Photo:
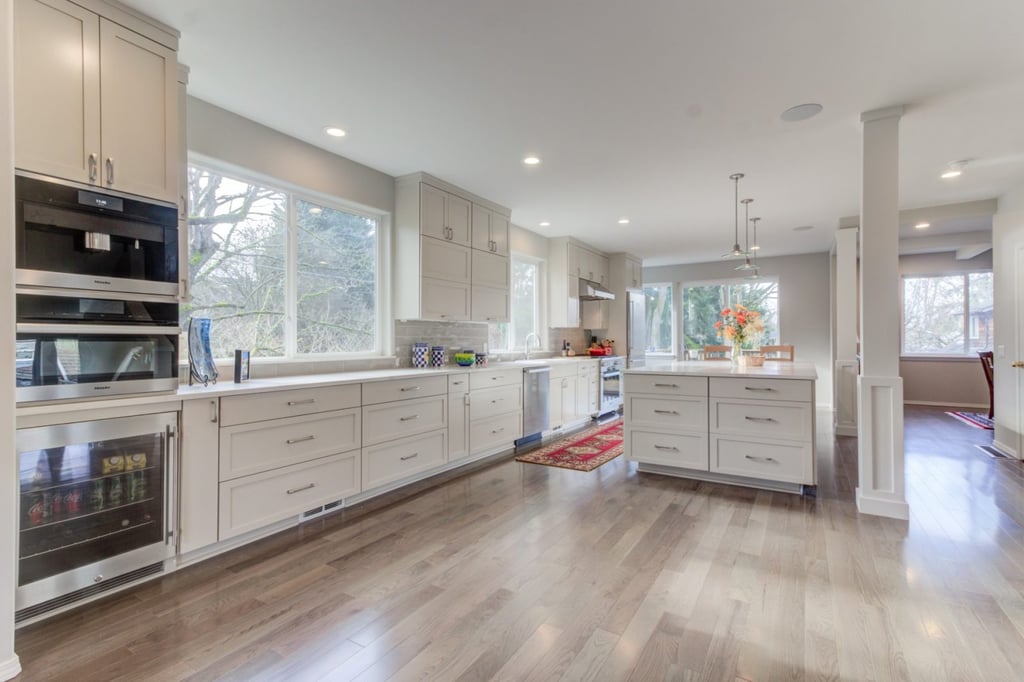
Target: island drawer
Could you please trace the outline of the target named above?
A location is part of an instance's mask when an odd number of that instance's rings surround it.
[[[653,397],[626,394],[624,412],[628,424],[635,426],[679,430],[708,430],[708,399],[703,397]]]
[[[704,377],[695,377],[691,376],[626,373],[623,377],[624,385],[624,393],[629,394],[654,394],[707,397],[708,392],[708,379]]]
[[[626,433],[626,458],[637,462],[707,471],[709,467],[708,437],[706,433],[696,433],[684,434],[659,432],[652,430],[629,428]]]
[[[234,480],[220,484],[219,497],[219,540],[223,540],[299,514],[312,508],[356,494],[361,491],[360,464],[360,451],[353,451]]]
[[[434,375],[430,376],[415,376],[410,378],[375,382],[368,382],[363,384],[362,405],[367,405],[446,394],[448,389],[448,377],[444,375]]]
[[[470,376],[470,387],[472,391],[502,386],[517,385],[521,385],[523,380],[523,376],[521,368],[517,367],[511,367],[506,369],[473,372]]]
[[[229,426],[356,407],[360,407],[360,384],[348,384],[344,385],[285,390],[263,393],[222,397],[221,402],[220,426]]]
[[[522,410],[522,385],[506,386],[472,393],[470,397],[470,419],[474,420],[515,411]]]
[[[369,445],[446,427],[447,423],[447,395],[438,396],[367,406],[363,408],[362,422],[363,428],[363,445]]]
[[[224,481],[358,448],[360,447],[360,407],[322,414],[310,415],[281,420],[273,420],[257,424],[237,425],[220,429],[220,480]]]
[[[711,399],[711,431],[718,433],[805,441],[810,442],[813,435],[813,423],[814,413],[810,403],[788,402],[777,402],[762,400],[733,400]]]
[[[362,476],[363,490],[370,490],[385,484],[403,479],[418,473],[441,466],[446,462],[446,433],[443,429],[426,434],[418,435],[362,449]]]
[[[800,444],[790,444],[766,443],[754,440],[713,436],[711,444],[710,470],[714,472],[767,480],[813,485],[813,448],[810,443]]]
[[[809,380],[784,379],[746,378],[741,377],[727,378],[712,377],[710,380],[709,393],[712,398],[739,398],[761,400],[811,402],[813,393],[813,382]]]

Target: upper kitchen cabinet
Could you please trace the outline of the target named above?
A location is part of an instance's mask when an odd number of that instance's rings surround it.
[[[549,256],[547,265],[549,269],[549,314],[551,327],[581,327],[581,308],[579,294],[579,279],[585,279],[598,282],[606,285],[609,280],[609,261],[608,257],[593,250],[577,240],[567,237],[549,239]]]
[[[177,203],[178,167],[178,119],[177,36],[108,5],[100,5],[112,15],[106,18],[65,0],[15,0],[15,162],[17,168],[121,192]]]
[[[420,231],[422,235],[467,246],[471,245],[471,202],[461,197],[421,182],[420,187]]]
[[[510,222],[509,217],[501,213],[490,210],[486,207],[474,204],[472,218],[472,247],[477,250],[488,251],[503,256],[509,256],[509,240]]]
[[[643,287],[642,263],[640,260],[630,256],[625,256],[625,287],[628,288],[638,289]]]

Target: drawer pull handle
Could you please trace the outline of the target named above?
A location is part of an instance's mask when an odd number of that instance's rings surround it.
[[[289,406],[294,406],[310,404],[314,404],[317,400],[314,398],[305,399],[294,401],[288,401],[287,404]]]
[[[673,410],[665,410],[655,409],[654,412],[655,414],[670,415],[678,416],[680,412]]]
[[[402,457],[400,457],[400,461],[405,461],[410,460],[418,456],[419,452],[415,452],[410,455]]]
[[[410,386],[408,387],[403,387],[399,390],[402,392],[416,391],[420,390],[420,386]]]
[[[315,435],[310,435],[302,437],[291,439],[286,440],[286,444],[290,445],[313,440],[315,439]]]
[[[655,387],[664,388],[679,388],[678,384],[655,383],[654,385]]]
[[[452,381],[453,385],[461,385],[466,382],[462,381]]]
[[[505,430],[504,427],[502,427],[491,431],[492,434],[497,434],[502,432]]]
[[[771,457],[763,457],[753,456],[748,454],[744,456],[746,459],[757,462],[775,463],[778,461]]]
[[[769,417],[759,417],[745,416],[745,420],[762,423],[776,423],[776,419]]]
[[[494,376],[496,377],[492,377],[492,381],[495,381],[503,379],[503,376]]]
[[[654,444],[654,448],[658,450],[673,451],[678,451],[678,448],[674,446],[669,446]]]
[[[744,386],[745,390],[749,391],[762,392],[774,392],[776,389],[768,387],[758,387]]]
[[[399,420],[403,422],[418,419],[419,415],[417,414],[413,414],[415,415],[401,417]]]
[[[315,483],[311,483],[304,486],[298,488],[290,489],[286,491],[288,495],[290,495],[306,490],[311,489],[315,487]]]
[[[502,398],[500,399],[495,399],[491,400],[491,404],[496,404],[500,402],[502,402],[505,400]]]

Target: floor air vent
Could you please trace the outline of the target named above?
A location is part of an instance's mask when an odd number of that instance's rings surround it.
[[[15,623],[19,623],[84,599],[149,576],[161,573],[163,569],[163,562],[157,562],[88,587],[83,588],[15,612]]]
[[[1009,459],[1008,456],[992,446],[975,444],[975,447],[990,457],[994,458],[1005,459]]]

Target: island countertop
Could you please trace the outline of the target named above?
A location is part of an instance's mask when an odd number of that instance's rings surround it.
[[[624,374],[671,374],[691,376],[760,378],[809,380],[817,380],[817,371],[813,363],[787,362],[767,362],[761,367],[740,366],[734,365],[730,362],[716,361],[653,361],[648,360],[646,366],[626,369]]]

